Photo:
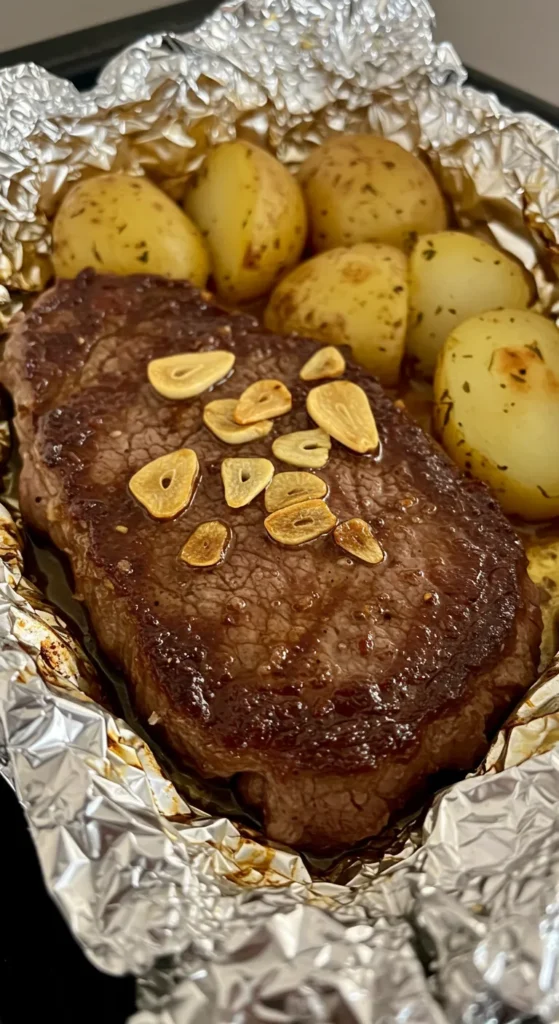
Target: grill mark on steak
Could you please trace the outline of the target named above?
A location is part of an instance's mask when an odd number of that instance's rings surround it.
[[[263,808],[269,833],[276,839],[321,849],[347,844],[377,831],[431,773],[447,768],[469,769],[486,748],[486,735],[533,679],[541,630],[536,590],[527,578],[525,556],[514,532],[483,485],[464,479],[432,440],[390,401],[376,381],[348,361],[347,378],[362,385],[370,398],[381,440],[381,457],[359,456],[333,442],[330,460],[318,474],[329,483],[329,505],[341,520],[357,516],[369,521],[387,556],[378,567],[352,560],[327,537],[295,550],[276,546],[265,534],[263,494],[242,510],[229,509],[224,500],[219,467],[224,455],[266,456],[285,471],[270,450],[275,435],[311,427],[304,400],[312,384],[299,381],[299,369],[317,347],[310,341],[267,334],[251,316],[226,313],[185,283],[144,276],[117,278],[86,272],[43,295],[7,343],[2,376],[14,396],[23,463],[20,492],[23,515],[67,552],[101,646],[125,669],[140,716],[158,712],[160,737],[208,776],[228,777],[238,773],[247,800]],[[293,394],[293,411],[277,420],[268,438],[242,446],[226,446],[202,425],[201,411],[208,400],[238,396],[256,378],[281,378]],[[131,497],[127,481],[145,462],[185,445],[196,449],[202,472],[190,509],[171,522],[155,522]],[[146,380],[147,361],[176,351],[225,348],[236,353],[235,371],[226,383],[190,401],[171,402],[158,395]],[[209,571],[191,570],[178,555],[196,524],[216,517],[231,526],[234,538],[224,563]]]

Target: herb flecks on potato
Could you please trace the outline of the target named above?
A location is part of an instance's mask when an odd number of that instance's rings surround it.
[[[337,247],[367,242],[383,242],[406,250],[412,238],[431,231],[443,230],[448,223],[445,202],[436,182],[426,165],[416,156],[395,143],[374,135],[356,134],[352,135],[333,135],[321,146],[316,148],[302,165],[299,176],[308,208],[312,248],[319,252]]]
[[[422,376],[429,377],[433,374],[438,353],[448,336],[462,321],[490,310],[513,307],[523,309],[529,305],[534,295],[533,282],[521,264],[484,241],[459,231],[450,231],[424,235],[417,240],[410,255],[409,266],[409,316],[406,349],[415,362],[415,369]]]
[[[265,294],[270,290],[282,274],[298,262],[306,240],[307,222],[304,202],[299,184],[286,167],[265,150],[239,139],[216,147],[209,152],[203,165],[188,182],[184,200],[185,210],[201,230],[210,250],[214,277],[219,295],[231,302],[249,301]]]
[[[435,402],[434,421],[437,432],[449,454],[460,467],[490,485],[506,512],[518,514],[528,520],[549,519],[559,514],[559,331],[550,320],[529,311],[506,309],[487,313],[463,322],[447,339],[440,355],[434,381]]]
[[[273,292],[264,315],[264,322],[269,329],[282,333],[294,332],[327,344],[349,345],[356,360],[379,377],[386,386],[393,386],[397,381],[404,348],[407,314],[406,258],[396,247],[373,243],[334,249],[316,256],[301,264],[283,279]]]
[[[152,273],[178,279],[186,279],[198,286],[205,285],[209,272],[209,258],[199,231],[179,207],[147,178],[115,173],[98,175],[75,184],[66,194],[56,215],[53,227],[53,260],[56,276],[72,278],[86,267],[92,267],[98,272],[125,275],[141,273]]]

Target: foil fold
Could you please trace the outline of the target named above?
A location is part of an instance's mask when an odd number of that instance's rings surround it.
[[[0,508],[0,769],[24,806],[48,889],[89,959],[104,971],[137,975],[139,1009],[133,1024],[207,1024],[212,1021],[288,1024],[353,1021],[362,1024],[398,1020],[419,1024],[556,1021],[559,1015],[559,843],[555,821],[559,795],[559,661],[553,662],[499,735],[479,772],[440,794],[426,817],[402,825],[391,849],[358,851],[326,874],[311,871],[301,858],[224,818],[213,818],[181,796],[163,774],[147,744],[106,707],[95,671],[63,620],[24,574],[21,531],[6,508]],[[491,237],[535,274],[541,310],[559,314],[559,132],[530,114],[514,114],[465,84],[465,72],[452,46],[432,42],[432,11],[424,0],[241,0],[223,5],[192,34],[147,37],[112,61],[87,95],[31,64],[0,71],[0,319],[5,324],[50,277],[51,219],[69,185],[82,176],[119,168],[151,177],[176,198],[208,147],[237,134],[258,139],[294,166],[322,139],[334,131],[374,130],[424,155],[441,183],[460,225]],[[5,425],[0,436],[1,453],[9,446]]]

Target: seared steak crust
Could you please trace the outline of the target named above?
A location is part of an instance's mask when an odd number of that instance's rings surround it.
[[[144,276],[119,278],[84,272],[76,281],[62,281],[40,298],[7,342],[2,376],[14,397],[23,464],[20,483],[22,514],[66,552],[101,645],[126,672],[137,708],[145,719],[156,712],[160,738],[207,776],[229,777],[238,773],[246,798],[263,809],[268,833],[278,840],[321,849],[347,844],[378,831],[429,775],[443,768],[469,769],[484,751],[488,733],[533,679],[541,630],[536,591],[527,578],[524,551],[486,488],[465,478],[367,373],[350,364],[346,377],[361,384],[371,400],[382,444],[378,458],[356,455],[334,442],[327,466],[318,473],[329,483],[329,505],[339,518],[366,518],[386,553],[386,562],[374,567],[348,558],[329,536],[293,550],[276,545],[265,534],[263,496],[238,511],[226,506],[220,476],[220,459],[230,455],[271,456],[271,441],[279,434],[312,427],[304,408],[309,385],[299,380],[299,369],[315,348],[311,341],[269,335],[251,316],[228,314],[186,283]],[[216,439],[202,423],[203,406],[214,397],[236,397],[250,383],[262,377],[280,377],[293,393],[293,412],[276,420],[266,439],[234,448]],[[202,470],[192,506],[172,522],[153,521],[128,490],[129,477],[150,459],[185,446],[196,449]],[[146,379],[148,360],[183,350],[230,349],[237,357],[230,380],[193,400],[173,403],[157,395]],[[193,570],[178,558],[182,547],[196,524],[216,517],[231,526],[234,540],[224,563],[210,570]]]

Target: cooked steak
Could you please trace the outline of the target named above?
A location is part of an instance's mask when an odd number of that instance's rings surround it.
[[[466,479],[368,374],[349,363],[346,377],[366,389],[382,441],[378,456],[358,455],[335,442],[321,475],[329,487],[328,505],[342,521],[357,516],[369,522],[387,557],[375,566],[350,557],[327,536],[291,549],[273,542],[264,530],[264,495],[239,510],[226,506],[219,468],[224,456],[267,456],[279,470],[291,469],[271,457],[272,440],[280,434],[313,427],[304,407],[310,385],[299,380],[300,367],[316,348],[310,341],[267,334],[250,315],[231,315],[186,283],[143,276],[120,278],[84,272],[76,281],[62,281],[41,297],[7,342],[2,375],[14,397],[23,464],[20,481],[21,506],[27,522],[47,532],[71,560],[77,591],[87,605],[100,645],[125,671],[136,707],[174,753],[209,777],[236,777],[246,800],[263,811],[267,833],[276,840],[318,850],[345,846],[377,831],[440,769],[470,769],[485,751],[489,734],[534,678],[540,632],[537,593],[527,576],[523,549],[485,486]],[[276,419],[269,437],[236,447],[221,442],[202,423],[202,409],[212,399],[234,397],[259,378],[281,378],[293,394],[293,411]],[[129,478],[149,460],[187,445],[196,451],[202,471],[191,507],[171,521],[153,520],[128,489]],[[218,348],[234,351],[237,360],[229,380],[194,399],[172,402],[154,391],[146,377],[147,361],[168,354]],[[229,525],[233,539],[224,562],[211,569],[193,569],[179,555],[195,525],[215,518]]]

